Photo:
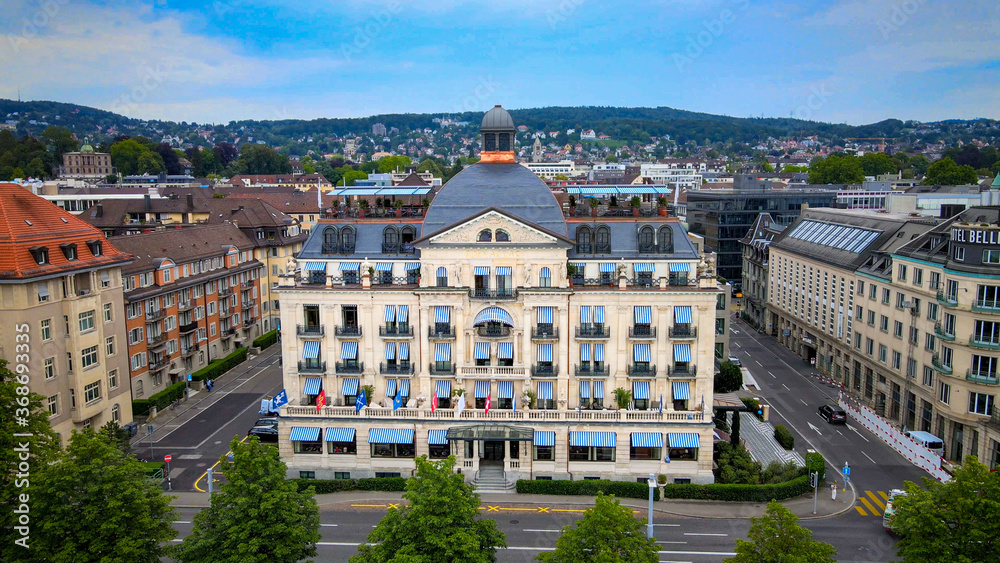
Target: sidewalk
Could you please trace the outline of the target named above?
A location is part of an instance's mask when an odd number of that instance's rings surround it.
[[[766,508],[766,503],[749,503],[714,501],[676,500],[662,500],[654,502],[654,510],[662,514],[685,517],[729,519],[745,519],[762,515]],[[837,500],[832,500],[829,486],[821,487],[818,500],[817,513],[813,515],[813,498],[812,494],[783,501],[783,505],[803,520],[833,517],[850,510],[857,499],[853,486],[845,493],[839,490]],[[595,505],[595,496],[577,496],[489,493],[480,495],[483,505],[537,505],[542,507],[575,505],[584,507]],[[402,492],[349,491],[338,493],[315,495],[321,509],[342,506],[347,507],[351,504],[383,504],[399,502],[402,498]],[[209,505],[208,493],[184,492],[171,493],[176,498],[171,502],[174,507],[203,508]],[[648,500],[627,498],[621,499],[621,504],[638,510],[644,514],[648,507]]]

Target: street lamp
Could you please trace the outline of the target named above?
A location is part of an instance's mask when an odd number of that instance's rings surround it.
[[[654,491],[656,487],[655,475],[651,473],[647,482],[649,489],[648,519],[647,522],[647,539],[652,540],[653,538],[653,505]]]

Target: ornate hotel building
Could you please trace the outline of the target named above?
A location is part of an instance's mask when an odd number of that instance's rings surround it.
[[[499,105],[483,116],[483,160],[458,174],[440,190],[422,219],[321,219],[279,285],[284,383],[290,403],[281,408],[279,449],[292,477],[345,478],[412,474],[414,456],[456,456],[464,474],[479,483],[507,484],[517,479],[635,479],[663,473],[673,482],[712,483],[714,341],[718,288],[713,256],[702,256],[677,220],[641,212],[633,216],[566,217],[546,184],[513,159],[514,122]],[[354,405],[362,391],[371,404],[359,412]]]

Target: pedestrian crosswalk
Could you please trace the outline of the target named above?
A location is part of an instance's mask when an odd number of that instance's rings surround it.
[[[889,498],[887,493],[883,491],[872,491],[866,490],[859,494],[857,502],[854,507],[861,516],[871,516],[882,517],[885,510],[885,505]]]

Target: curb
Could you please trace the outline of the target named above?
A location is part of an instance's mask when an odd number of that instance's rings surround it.
[[[847,504],[844,508],[837,512],[827,515],[819,515],[803,517],[799,517],[800,520],[817,520],[839,516],[847,512],[856,505],[858,496],[853,482],[849,483],[852,492],[853,498],[850,504]]]

